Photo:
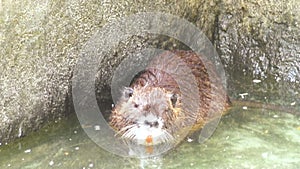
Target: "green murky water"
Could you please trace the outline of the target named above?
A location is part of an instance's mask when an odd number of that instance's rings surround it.
[[[0,168],[24,169],[55,168],[85,169],[92,168],[102,169],[125,168],[195,168],[249,168],[280,169],[284,168],[295,169],[300,168],[300,117],[288,113],[257,109],[250,109],[244,110],[239,107],[234,107],[228,115],[222,118],[218,127],[212,137],[204,143],[200,144],[195,141],[189,142],[186,141],[174,150],[160,158],[145,160],[119,157],[103,150],[90,140],[81,128],[74,114],[67,119],[53,124],[39,131],[8,145],[2,144],[0,147]]]

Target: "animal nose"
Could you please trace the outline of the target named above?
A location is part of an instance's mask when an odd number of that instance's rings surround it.
[[[158,121],[150,122],[146,120],[145,123],[147,125],[151,127],[158,127],[159,125]]]

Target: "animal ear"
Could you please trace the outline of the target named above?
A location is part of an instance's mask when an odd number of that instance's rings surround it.
[[[172,104],[173,107],[175,107],[178,99],[177,100],[178,96],[177,94],[171,94],[170,96],[170,100]]]
[[[131,97],[132,97],[134,91],[133,88],[129,87],[125,87],[123,93],[124,98],[129,99]]]

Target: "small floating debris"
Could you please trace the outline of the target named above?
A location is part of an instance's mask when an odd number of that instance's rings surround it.
[[[30,153],[31,151],[31,149],[28,149],[23,152],[25,153]]]
[[[75,147],[75,150],[79,150],[79,147]]]
[[[187,139],[187,143],[188,141],[189,143],[193,141],[193,139],[188,137]]]
[[[273,118],[278,118],[280,116],[276,115],[273,115]]]
[[[238,159],[242,159],[244,157],[241,155],[236,155],[237,160]]]
[[[242,108],[243,110],[247,110],[249,108],[247,106],[243,106]]]
[[[238,94],[240,95],[242,99],[244,99],[246,95],[247,97],[248,93],[240,93],[242,94]]]
[[[9,164],[6,166],[11,167],[11,164]]]
[[[265,152],[261,154],[262,158],[267,158],[268,156],[268,152]]]
[[[52,159],[49,163],[50,166],[53,166],[54,165],[54,161]]]
[[[99,131],[100,129],[100,125],[95,125],[94,128],[94,130]]]
[[[296,105],[296,102],[293,102],[289,105],[293,106]]]
[[[262,81],[258,79],[254,79],[253,82],[254,83],[260,83]]]
[[[74,134],[77,134],[77,131],[75,129]]]
[[[89,168],[93,168],[94,166],[93,162],[92,164],[91,162],[89,165]]]

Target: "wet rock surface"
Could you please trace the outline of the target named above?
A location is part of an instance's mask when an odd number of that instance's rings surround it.
[[[220,2],[218,21],[218,31],[216,31],[216,45],[223,62],[228,75],[229,83],[229,89],[232,95],[238,96],[239,92],[249,92],[249,96],[256,100],[280,102],[281,101],[289,103],[297,102],[299,104],[300,65],[300,27],[299,23],[300,19],[299,7],[299,1],[277,1],[273,0],[263,1],[258,1],[254,0],[244,1],[225,0]]]
[[[166,12],[186,18],[196,22],[199,27],[204,27],[204,31],[211,37],[214,23],[214,15],[210,9],[217,4],[211,3],[197,3],[193,1],[177,2],[163,0],[155,2],[118,1],[114,2],[106,1],[55,1],[45,1],[25,0],[27,1],[6,2],[8,1],[1,2],[0,29],[1,54],[0,79],[0,143],[8,142],[16,138],[24,136],[30,132],[38,129],[48,121],[56,120],[72,111],[71,86],[72,72],[76,63],[81,50],[84,46],[87,40],[99,29],[104,25],[117,18],[140,12],[151,11],[155,11]],[[121,55],[127,53],[135,48],[141,47],[140,43],[135,43],[132,48],[127,49],[120,54],[116,53],[117,49],[106,56],[105,62],[99,63],[101,78],[99,88],[108,84],[107,79],[111,79],[111,72],[116,65],[124,57]],[[206,10],[202,10],[205,6]],[[197,19],[196,16],[202,19]]]
[[[49,121],[57,120],[74,110],[72,109],[71,88],[72,72],[82,49],[91,36],[99,29],[114,19],[139,12],[154,11],[167,12],[184,18],[192,22],[206,34],[216,46],[221,57],[228,75],[229,83],[229,90],[233,96],[238,96],[238,92],[251,90],[253,98],[258,99],[265,97],[259,93],[273,95],[280,100],[283,94],[289,98],[288,102],[300,102],[294,98],[299,98],[298,90],[300,69],[299,24],[299,2],[286,0],[281,2],[270,1],[241,1],[237,2],[233,0],[213,1],[172,1],[162,0],[155,2],[144,2],[124,1],[120,2],[96,1],[43,1],[27,0],[16,2],[1,2],[0,9],[0,42],[1,46],[0,55],[0,142],[4,143],[26,135],[30,132],[38,129]],[[147,46],[150,37],[141,38],[133,37],[127,42],[120,44],[118,48],[108,53],[104,60],[100,63],[97,84],[99,93],[103,92],[105,87],[109,87],[112,73],[116,67],[127,54]],[[253,79],[263,80],[260,84],[253,83]]]

